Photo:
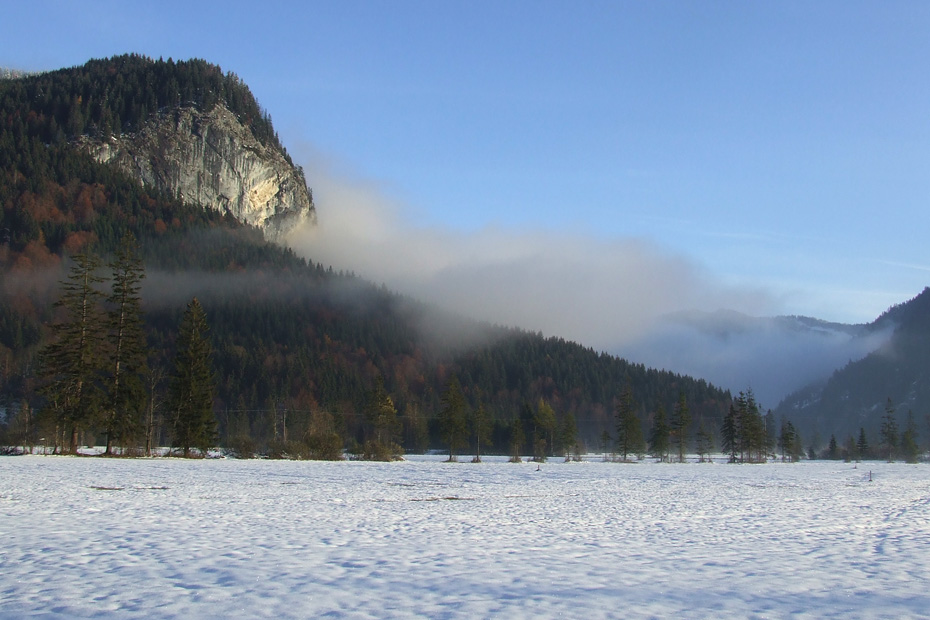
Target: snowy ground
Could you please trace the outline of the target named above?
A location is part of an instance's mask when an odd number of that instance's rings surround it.
[[[312,618],[668,618],[883,618],[930,617],[930,469],[927,465],[811,463],[754,466],[582,463],[512,464],[500,462],[444,464],[441,457],[418,457],[400,463],[140,460],[27,456],[0,458],[0,618]]]

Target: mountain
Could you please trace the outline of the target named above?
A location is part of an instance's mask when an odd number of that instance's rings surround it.
[[[911,300],[891,308],[869,325],[868,329],[875,333],[891,331],[890,337],[878,348],[861,359],[850,361],[822,381],[815,382],[790,394],[778,406],[775,412],[793,420],[809,438],[819,437],[824,444],[832,434],[840,441],[847,436],[858,437],[859,429],[863,427],[873,446],[878,444],[880,422],[889,403],[895,408],[899,427],[903,428],[906,412],[910,411],[923,421],[930,408],[930,288],[926,288]]]
[[[185,201],[231,215],[241,222],[262,229],[268,238],[279,242],[292,230],[313,220],[315,212],[302,170],[293,166],[275,145],[263,145],[248,127],[222,103],[218,102],[209,112],[187,107],[164,109],[141,123],[137,131],[97,140],[86,138],[80,144],[99,162],[113,164],[145,185],[151,185]]]
[[[398,295],[349,274],[301,258],[277,243],[291,226],[312,221],[315,212],[303,171],[291,162],[266,114],[240,79],[202,60],[167,61],[129,55],[87,62],[84,66],[0,81],[0,393],[8,438],[49,437],[59,432],[38,389],[42,378],[38,352],[51,340],[61,282],[75,253],[88,250],[109,257],[129,231],[138,239],[147,274],[142,290],[142,304],[153,372],[147,382],[157,441],[165,441],[170,423],[158,412],[184,306],[196,295],[206,311],[214,349],[217,390],[215,405],[221,443],[268,450],[285,442],[312,444],[323,429],[346,447],[363,442],[372,434],[371,397],[382,385],[400,415],[396,438],[408,451],[443,446],[438,418],[442,395],[453,375],[459,379],[469,407],[483,407],[493,418],[490,449],[506,451],[513,442],[511,421],[522,417],[527,436],[516,443],[532,447],[535,416],[541,400],[551,405],[560,421],[574,417],[582,440],[595,447],[602,432],[614,430],[613,414],[620,392],[630,386],[635,408],[644,424],[660,405],[669,410],[684,393],[694,420],[715,428],[730,404],[730,394],[702,380],[649,368],[557,338],[467,320]],[[94,441],[100,425],[84,428],[86,442]]]
[[[815,381],[828,378],[833,371],[852,360],[858,360],[880,347],[890,335],[890,329],[875,325],[849,325],[822,321],[814,318],[799,316],[755,317],[728,310],[713,312],[682,312],[660,318],[656,327],[642,339],[617,349],[618,354],[655,366],[694,376],[701,376],[734,392],[751,388],[759,402],[766,408],[773,407],[789,394]]]

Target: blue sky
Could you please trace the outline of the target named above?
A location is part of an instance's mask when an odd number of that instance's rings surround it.
[[[795,2],[395,1],[361,2],[119,2],[7,3],[0,11],[0,65],[29,70],[51,69],[130,51],[155,57],[204,58],[242,77],[270,113],[287,149],[305,166],[317,200],[321,229],[333,231],[327,244],[314,237],[303,240],[305,251],[413,294],[485,298],[471,308],[464,297],[452,305],[493,318],[605,345],[624,338],[592,335],[601,323],[572,307],[557,318],[508,312],[522,300],[551,308],[561,298],[611,308],[624,315],[725,307],[755,314],[805,314],[845,322],[866,322],[930,284],[930,261],[926,241],[930,214],[930,2]],[[480,282],[490,274],[501,278],[497,289]],[[536,277],[539,284],[524,289],[514,284]],[[500,275],[515,266],[512,280]],[[557,279],[575,280],[566,289]]]

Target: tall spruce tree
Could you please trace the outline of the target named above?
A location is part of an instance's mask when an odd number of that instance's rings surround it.
[[[566,461],[572,460],[574,455],[575,460],[580,460],[580,452],[578,445],[577,437],[578,433],[576,420],[574,415],[569,411],[563,415],[559,425],[559,441]]]
[[[699,418],[695,444],[695,450],[699,458],[699,462],[703,463],[708,460],[708,455],[714,450],[714,442],[713,435],[705,424],[703,418]]]
[[[882,442],[882,448],[889,462],[893,462],[896,456],[898,440],[898,428],[895,415],[895,408],[889,396],[886,404],[885,413],[882,419],[880,430],[880,434]]]
[[[456,454],[461,448],[466,439],[467,418],[466,403],[465,397],[457,377],[453,376],[441,398],[440,423],[440,430],[443,440],[449,447],[449,457],[448,462],[455,462]]]
[[[910,409],[907,415],[905,428],[901,435],[900,447],[902,456],[908,464],[918,463],[919,452],[918,435],[916,422],[913,413]]]
[[[864,427],[860,427],[860,431],[858,437],[856,445],[859,459],[868,459],[871,455],[871,450]]]
[[[669,457],[669,442],[670,430],[664,406],[659,403],[653,418],[653,423],[649,438],[649,450],[651,455],[663,462],[667,461]]]
[[[384,387],[383,378],[379,375],[376,380],[375,388],[369,393],[368,402],[365,412],[366,419],[374,427],[374,440],[364,452],[369,459],[390,461],[403,455],[400,446],[395,442],[395,438],[401,427],[397,414],[397,410],[393,400]]]
[[[644,452],[645,444],[642,429],[642,425],[633,406],[632,390],[628,385],[621,394],[616,411],[617,416],[616,427],[617,435],[616,440],[618,452],[622,461],[626,461],[630,454],[640,455]]]
[[[721,430],[722,446],[723,451],[728,455],[728,463],[734,463],[739,462],[740,457],[739,418],[735,404],[731,404],[727,413],[723,419]]]
[[[54,341],[44,348],[41,354],[42,375],[46,383],[42,391],[47,400],[47,405],[57,421],[56,443],[60,430],[68,434],[68,451],[73,454],[77,452],[79,435],[97,418],[102,400],[100,385],[102,361],[101,353],[104,342],[102,313],[100,305],[103,295],[96,287],[103,280],[97,273],[100,259],[87,252],[74,255],[73,264],[66,279],[62,284],[62,295],[55,305],[62,313],[62,320],[53,324]]]
[[[107,436],[106,453],[110,454],[115,440],[125,446],[134,439],[142,424],[141,417],[148,399],[145,390],[145,378],[148,373],[147,365],[148,349],[144,330],[140,298],[141,281],[145,276],[143,264],[138,252],[138,245],[132,233],[127,233],[110,265],[112,273],[112,291],[107,300],[110,306],[107,323],[109,344],[108,353],[107,401],[106,430]]]
[[[518,463],[522,462],[521,451],[524,441],[524,430],[521,418],[520,416],[515,416],[511,425],[511,431],[510,450],[511,454],[509,462]]]
[[[479,403],[477,407],[471,412],[470,421],[471,431],[475,441],[475,455],[472,462],[481,463],[481,456],[482,446],[491,442],[492,436],[491,437],[492,425],[490,416],[482,403]]]
[[[534,460],[541,461],[545,461],[553,446],[552,438],[556,424],[556,415],[554,410],[549,403],[542,398],[539,398],[536,409],[533,414],[534,430]]]
[[[688,438],[691,421],[691,416],[684,392],[680,392],[678,401],[674,407],[670,426],[671,430],[671,439],[676,448],[679,463],[683,463],[688,446]]]
[[[215,442],[217,421],[213,410],[215,382],[212,366],[212,347],[209,339],[206,315],[199,301],[195,297],[188,305],[182,319],[177,342],[177,349],[168,400],[168,410],[172,416],[172,445],[183,450],[184,457],[190,457],[192,449],[196,448],[203,454]]]
[[[736,399],[737,423],[737,441],[739,448],[741,462],[764,462],[766,458],[766,435],[763,419],[751,388],[745,392],[740,392]]]

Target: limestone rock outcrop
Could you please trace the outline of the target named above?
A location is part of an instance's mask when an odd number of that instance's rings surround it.
[[[278,149],[261,144],[246,125],[240,122],[232,112],[222,105],[216,105],[209,113],[186,107],[163,111],[144,124],[139,131],[111,138],[103,143],[86,141],[83,146],[100,162],[114,164],[147,185],[153,185],[180,197],[185,201],[230,214],[240,221],[261,228],[268,239],[281,243],[291,230],[304,223],[315,223],[315,209],[302,170],[292,165]]]

